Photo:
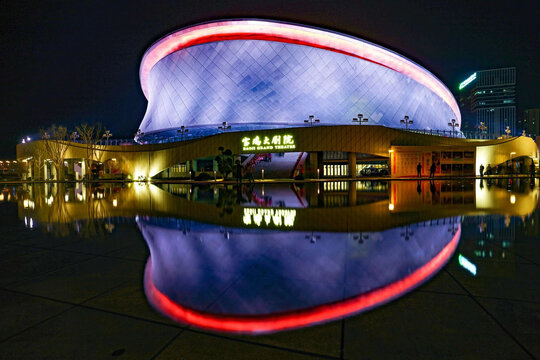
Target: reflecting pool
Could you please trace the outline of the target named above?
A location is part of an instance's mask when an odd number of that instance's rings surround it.
[[[138,273],[147,302],[163,316],[183,324],[219,332],[257,334],[307,327],[349,317],[389,303],[391,307],[401,297],[426,283],[451,261],[469,281],[490,271],[490,260],[508,265],[516,255],[516,238],[525,237],[538,240],[540,217],[538,208],[539,184],[527,179],[496,179],[487,181],[345,181],[296,184],[201,185],[132,183],[124,184],[102,184],[90,187],[82,184],[38,184],[3,187],[0,197],[3,214],[16,214],[16,224],[3,224],[8,234],[20,231],[31,235],[41,247],[50,239],[82,239],[77,251],[85,252],[92,242],[102,239],[110,251],[106,256],[116,256],[130,245],[126,230],[139,232],[146,244],[148,255]],[[117,250],[113,245],[120,237],[124,243]]]

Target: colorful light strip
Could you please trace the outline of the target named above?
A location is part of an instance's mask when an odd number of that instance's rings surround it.
[[[439,271],[447,262],[454,252],[458,244],[461,232],[461,225],[459,225],[457,232],[449,243],[430,261],[406,277],[393,283],[349,299],[339,302],[317,306],[309,309],[286,313],[255,316],[228,316],[201,312],[181,306],[159,291],[153,282],[151,274],[151,257],[148,261],[145,270],[145,292],[150,303],[158,310],[174,320],[203,328],[225,332],[246,333],[262,333],[286,330],[315,324],[339,318],[370,309],[396,298],[419,285]]]
[[[477,272],[477,268],[474,264],[461,254],[459,254],[458,258],[458,262],[460,266],[461,266],[468,271],[474,276],[476,276]]]
[[[460,121],[460,114],[457,103],[451,93],[446,86],[427,70],[398,54],[366,41],[337,33],[299,25],[271,21],[240,19],[214,22],[197,25],[183,29],[168,35],[153,44],[147,51],[143,57],[140,68],[140,79],[143,92],[148,99],[148,80],[151,69],[162,59],[172,53],[191,46],[219,41],[234,40],[263,40],[304,45],[328,50],[363,59],[391,69],[407,76],[428,88],[444,100],[455,113],[456,120]]]
[[[473,81],[476,79],[477,75],[476,71],[475,73],[470,76],[464,81],[459,85],[459,90],[461,90],[468,85]]]

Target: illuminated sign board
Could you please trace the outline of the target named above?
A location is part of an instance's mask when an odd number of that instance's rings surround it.
[[[294,225],[296,214],[296,209],[290,209],[255,208],[244,208],[243,223],[246,225],[252,225],[270,227],[268,226],[279,227],[291,227]]]
[[[477,75],[476,71],[475,73],[471,75],[471,76],[461,83],[459,85],[459,90],[461,90],[471,83],[471,82],[475,80],[477,76]]]
[[[242,143],[242,150],[246,152],[253,151],[260,151],[279,150],[279,151],[295,149],[296,147],[294,136],[289,134],[282,135],[258,136],[248,137],[244,137],[241,139]]]

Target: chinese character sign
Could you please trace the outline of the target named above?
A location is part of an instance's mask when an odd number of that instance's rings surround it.
[[[279,151],[296,149],[296,145],[294,136],[289,134],[283,134],[285,135],[256,136],[248,137],[244,137],[241,139],[243,151],[264,151],[275,150]]]

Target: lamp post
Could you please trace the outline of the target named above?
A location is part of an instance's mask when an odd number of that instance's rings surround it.
[[[479,124],[478,128],[481,132],[482,136],[482,139],[487,129],[487,127],[484,122],[480,122],[480,126]]]
[[[107,146],[109,142],[109,138],[112,137],[112,133],[108,130],[106,130],[102,137],[105,138],[106,138],[107,142],[106,141]]]
[[[451,119],[451,122],[448,123],[448,126],[452,127],[452,136],[455,137],[455,129],[458,125],[459,127],[459,123],[457,123],[455,119]]]
[[[178,134],[180,134],[182,142],[184,139],[184,137],[185,133],[189,132],[189,128],[188,130],[185,126],[182,125],[177,131]]]
[[[400,123],[405,125],[405,129],[408,130],[408,126],[413,124],[413,120],[409,120],[409,118],[406,114],[404,117],[405,118],[400,120]]]
[[[308,124],[308,122],[311,127],[312,125],[313,127],[314,123],[319,123],[320,121],[319,119],[315,119],[314,116],[315,115],[309,115],[309,119],[308,120],[304,120],[304,123]]]
[[[134,139],[137,143],[141,137],[145,135],[144,134],[141,130],[142,129],[138,129],[136,133],[134,135]]]
[[[353,118],[352,120],[353,122],[357,122],[360,126],[363,122],[367,123],[368,122],[368,118],[363,118],[363,114],[358,114],[358,118]]]
[[[78,131],[75,131],[71,133],[70,138],[73,141],[71,142],[75,142],[80,136],[77,132]]]
[[[231,125],[230,125],[225,121],[223,121],[221,126],[218,126],[218,130],[224,132],[231,129]]]

